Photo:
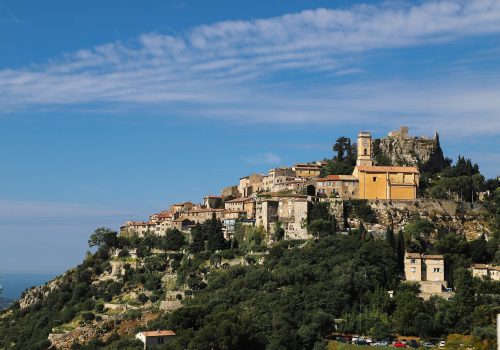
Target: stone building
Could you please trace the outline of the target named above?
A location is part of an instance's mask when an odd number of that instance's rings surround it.
[[[251,219],[255,218],[255,198],[250,197],[246,197],[244,198],[239,198],[228,201],[225,202],[225,209],[231,211],[244,211],[246,214],[247,219]]]
[[[446,297],[449,296],[449,292],[447,288],[447,281],[445,280],[444,269],[444,259],[443,255],[426,255],[418,253],[406,253],[405,254],[405,259],[404,263],[405,267],[405,280],[419,283],[421,288],[421,297],[428,298],[433,295],[437,295]]]
[[[320,175],[321,170],[322,166],[320,163],[316,162],[314,163],[299,163],[295,164],[292,168],[295,173],[295,176],[299,178],[306,178],[306,179],[319,177]]]
[[[407,200],[412,200],[417,198],[420,173],[416,167],[396,166],[373,166],[371,134],[368,132],[360,132],[358,136],[358,153],[357,164],[352,175],[359,181],[359,199],[384,199]]]
[[[496,266],[485,264],[473,264],[472,267],[472,273],[474,277],[479,277],[486,278],[488,277],[495,281],[500,281],[500,266]]]
[[[262,226],[268,232],[273,232],[276,228],[277,223],[280,222],[285,232],[286,239],[301,239],[308,238],[308,234],[305,225],[307,219],[308,207],[308,203],[307,196],[292,195],[290,196],[275,196],[267,198],[257,198],[256,207],[256,226]]]
[[[238,197],[239,193],[238,190],[238,186],[234,185],[233,186],[229,186],[222,189],[221,193],[222,197],[227,198],[234,198]]]
[[[238,187],[239,197],[248,197],[255,193],[259,193],[262,189],[263,183],[263,174],[252,174],[245,177],[240,178]]]
[[[350,175],[329,175],[324,178],[320,178],[316,179],[315,186],[316,192],[316,196],[320,197],[324,197],[345,199],[349,199],[358,198],[359,194],[359,182],[354,176]]]
[[[209,195],[208,195],[204,197],[204,205],[203,203],[204,208],[215,209],[220,209],[224,207],[224,205],[223,196]]]
[[[166,344],[173,340],[176,336],[175,332],[170,330],[164,330],[162,331],[158,330],[156,331],[143,331],[136,334],[135,338],[141,341],[144,345],[144,350],[153,349],[157,347],[161,347]]]
[[[359,199],[379,199],[412,200],[417,198],[419,183],[419,172],[417,168],[413,167],[379,166],[357,166],[352,175],[357,178],[359,183]]]
[[[268,175],[263,177],[263,184],[262,189],[265,191],[271,192],[275,190],[273,190],[273,186],[279,183],[286,181],[294,180],[296,176],[295,171],[290,167],[282,167],[280,168],[274,168],[268,171]]]

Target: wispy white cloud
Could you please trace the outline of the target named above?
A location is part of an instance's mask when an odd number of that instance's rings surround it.
[[[266,154],[262,154],[246,157],[242,157],[242,160],[247,163],[254,165],[261,164],[276,165],[281,163],[282,162],[282,158],[275,154],[271,153],[264,153]]]
[[[484,85],[482,77],[475,77],[476,85],[465,86],[457,78],[437,77],[429,82],[415,81],[369,81],[362,84],[334,85],[329,81],[299,87],[286,72],[335,77],[364,73],[357,65],[360,56],[371,50],[390,49],[447,42],[473,35],[500,33],[500,0],[468,1],[435,1],[414,5],[390,2],[377,5],[357,5],[345,10],[318,9],[266,19],[243,21],[227,21],[195,27],[179,35],[145,34],[128,43],[116,42],[63,55],[48,62],[19,69],[0,70],[0,113],[12,113],[24,108],[53,108],[90,106],[110,110],[139,105],[154,109],[162,106],[179,115],[191,115],[244,122],[322,122],[332,124],[338,122],[364,123],[369,118],[384,117],[382,122],[393,126],[405,112],[409,123],[419,124],[425,118],[425,128],[460,128],[449,124],[450,119],[466,123],[471,126],[459,129],[463,133],[478,132],[492,133],[500,130],[498,123],[500,82],[491,78]]]

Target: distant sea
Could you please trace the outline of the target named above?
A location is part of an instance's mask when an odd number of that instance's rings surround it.
[[[59,274],[54,273],[50,274],[32,273],[6,273],[0,272],[0,284],[3,288],[1,295],[3,298],[10,299],[19,299],[23,291],[30,287],[42,285],[49,281]]]

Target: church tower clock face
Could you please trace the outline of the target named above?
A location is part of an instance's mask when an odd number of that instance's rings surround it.
[[[363,140],[363,144],[366,148],[368,145],[368,140],[366,139]]]

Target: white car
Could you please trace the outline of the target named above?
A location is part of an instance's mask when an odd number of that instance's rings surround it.
[[[439,346],[440,348],[444,348],[446,343],[444,340],[443,340],[439,342]]]
[[[390,344],[386,341],[378,341],[371,344],[373,346],[388,347],[389,345]]]

